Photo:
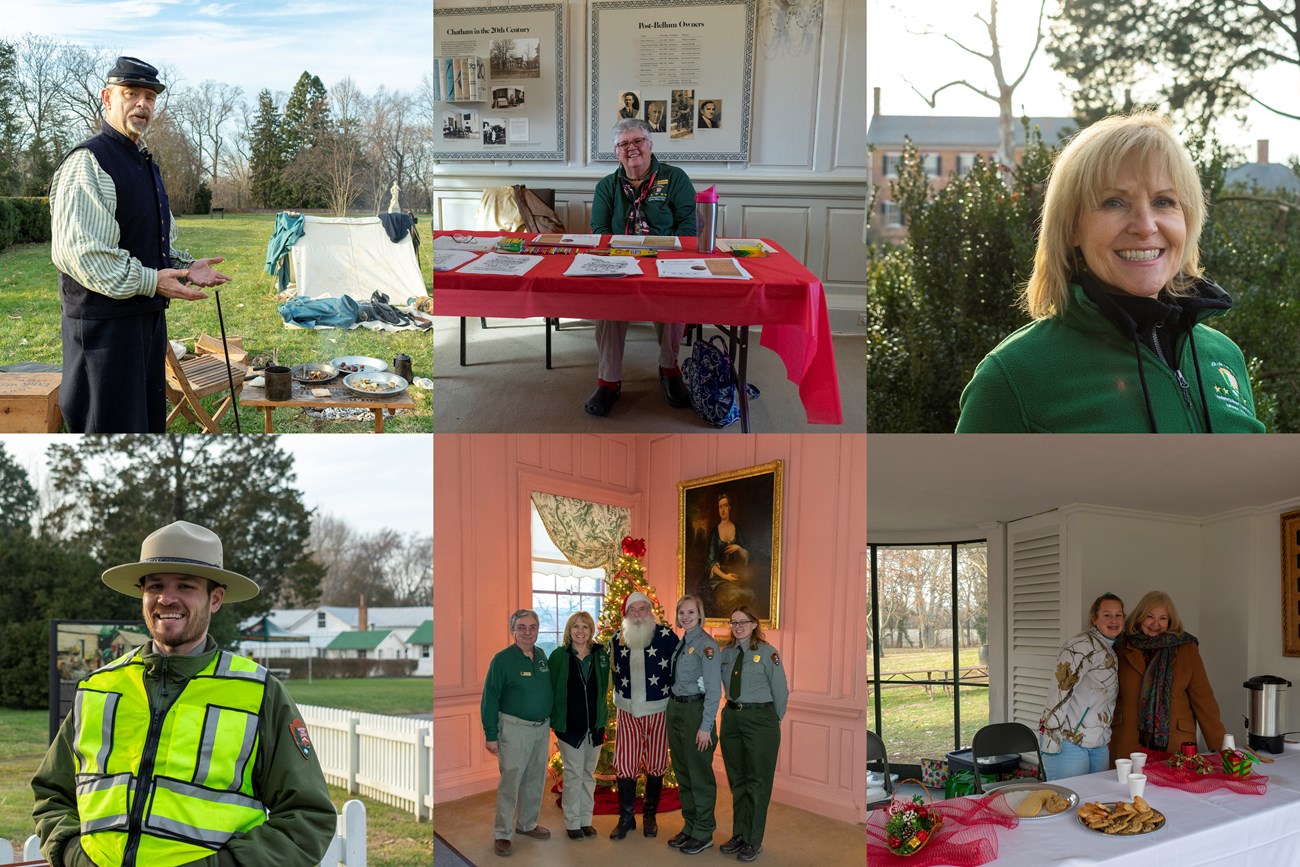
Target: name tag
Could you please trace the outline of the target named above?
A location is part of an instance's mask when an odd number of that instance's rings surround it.
[[[520,675],[526,677],[531,677],[532,673],[532,671],[522,671],[521,670]]]

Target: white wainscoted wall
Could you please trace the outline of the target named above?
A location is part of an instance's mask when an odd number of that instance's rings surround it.
[[[859,0],[822,0],[822,20],[805,31],[794,28],[777,35],[771,23],[779,0],[757,0],[759,9],[753,83],[750,162],[683,162],[697,190],[717,184],[720,196],[719,236],[770,237],[796,256],[824,283],[833,329],[839,333],[865,330],[859,319],[865,314],[865,210],[866,190],[865,5]],[[617,168],[616,161],[589,162],[587,145],[589,64],[588,51],[589,4],[584,0],[569,0],[566,11],[569,95],[566,122],[568,137],[565,161],[441,161],[436,165],[433,216],[434,229],[473,228],[483,188],[517,183],[556,190],[556,209],[571,231],[588,229],[592,196],[597,181]],[[438,0],[437,9],[489,5],[505,8],[520,3],[473,0]]]

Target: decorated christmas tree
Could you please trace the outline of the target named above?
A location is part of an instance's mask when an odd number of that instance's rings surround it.
[[[624,537],[613,574],[606,579],[604,596],[595,640],[616,652],[611,645],[614,635],[622,626],[622,606],[629,593],[639,591],[650,598],[655,620],[662,623],[666,622],[664,609],[653,586],[646,580],[644,567],[641,561],[646,551],[645,540]],[[607,721],[606,736],[595,771],[597,786],[613,788],[616,784],[614,765],[616,730],[616,712],[612,690],[608,690],[603,698],[607,706]],[[561,759],[558,752],[550,759],[550,768],[559,776],[562,769]],[[676,786],[675,777],[670,763],[665,776],[665,787]],[[644,792],[644,777],[639,777],[638,793]]]

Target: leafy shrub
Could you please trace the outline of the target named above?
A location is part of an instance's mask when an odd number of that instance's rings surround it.
[[[51,223],[48,199],[37,197],[0,197],[0,251],[16,243],[35,243],[48,242],[51,237]]]

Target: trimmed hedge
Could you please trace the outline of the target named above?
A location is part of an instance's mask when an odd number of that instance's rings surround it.
[[[18,243],[39,243],[51,241],[51,221],[48,197],[0,197],[0,251]]]

